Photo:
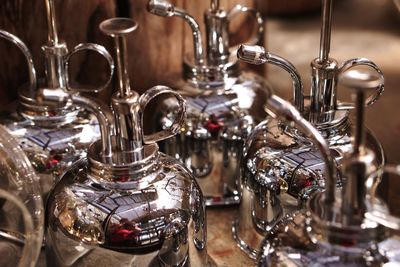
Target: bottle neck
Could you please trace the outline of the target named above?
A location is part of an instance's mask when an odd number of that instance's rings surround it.
[[[128,96],[122,97],[119,91],[112,99],[112,106],[114,113],[115,144],[112,150],[112,154],[121,155],[116,158],[112,158],[112,163],[119,165],[131,164],[131,163],[142,160],[144,156],[143,151],[143,132],[140,120],[140,115],[139,96],[136,92],[130,91]]]
[[[156,178],[150,174],[156,171],[159,167],[159,156],[157,144],[144,145],[142,151],[143,157],[129,163],[121,164],[116,164],[116,162],[122,162],[133,155],[130,151],[120,151],[112,153],[111,157],[105,160],[102,156],[102,145],[100,140],[91,145],[88,151],[88,170],[90,178],[103,185],[109,188],[120,189],[124,189],[141,188],[145,187]],[[119,140],[114,136],[112,140],[113,149],[118,145]]]

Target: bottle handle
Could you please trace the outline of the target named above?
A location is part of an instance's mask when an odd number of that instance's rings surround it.
[[[368,97],[365,101],[365,106],[370,106],[374,104],[380,97],[383,93],[384,89],[384,76],[382,70],[373,62],[366,58],[356,58],[345,61],[339,69],[339,75],[343,73],[348,71],[354,67],[359,66],[366,66],[371,68],[376,71],[380,78],[381,82],[376,88],[373,94]],[[352,103],[339,103],[337,107],[338,110],[345,110],[354,109],[356,106]]]
[[[92,92],[96,93],[101,91],[108,87],[108,86],[112,80],[113,75],[115,66],[114,65],[113,57],[109,53],[104,46],[92,43],[81,43],[76,46],[73,49],[66,57],[65,63],[66,81],[66,87],[68,91],[79,92]],[[99,54],[107,61],[109,69],[108,78],[104,84],[96,88],[74,88],[71,86],[69,74],[69,67],[72,56],[81,51],[93,51]]]
[[[257,26],[256,30],[252,36],[246,41],[241,43],[245,43],[251,45],[257,45],[262,39],[264,35],[264,21],[261,15],[256,9],[249,7],[240,5],[236,5],[229,11],[228,16],[228,20],[230,21],[232,20],[240,14],[247,13],[248,13],[252,16],[255,21]],[[235,51],[240,47],[236,45],[236,46],[229,47],[231,51]]]
[[[176,135],[179,131],[184,123],[185,116],[186,112],[186,107],[184,98],[179,94],[168,87],[164,86],[154,86],[148,90],[140,97],[139,102],[139,117],[140,123],[143,130],[143,114],[148,103],[153,100],[157,97],[163,94],[171,94],[177,99],[179,108],[176,116],[175,120],[170,127],[161,131],[156,132],[149,135],[143,135],[143,144],[150,144],[155,143],[159,141],[164,140]]]
[[[21,39],[14,35],[6,31],[2,30],[0,30],[0,38],[3,38],[11,42],[19,48],[25,57],[28,67],[29,77],[29,81],[31,90],[36,90],[37,86],[36,70],[35,69],[31,53],[26,45]]]
[[[382,225],[390,229],[395,230],[400,230],[400,218],[389,214],[389,211],[382,205],[378,205],[376,199],[376,191],[378,186],[381,181],[383,174],[392,174],[400,176],[400,165],[387,165],[375,171],[366,181],[367,193],[367,210],[368,210],[365,214],[366,218]]]

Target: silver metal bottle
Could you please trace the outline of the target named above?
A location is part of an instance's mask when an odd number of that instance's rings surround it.
[[[173,85],[186,100],[187,104],[187,120],[179,135],[166,141],[161,145],[162,150],[182,161],[195,175],[205,197],[207,206],[239,204],[240,196],[238,188],[239,166],[244,140],[252,130],[266,115],[263,106],[272,90],[268,83],[258,75],[241,70],[236,54],[237,47],[229,47],[228,27],[231,20],[239,13],[248,12],[254,16],[258,27],[255,35],[248,42],[255,45],[263,35],[263,21],[259,13],[253,9],[239,5],[228,11],[220,8],[218,0],[212,0],[210,9],[206,10],[204,17],[206,29],[206,40],[207,48],[205,53],[202,44],[202,37],[198,23],[185,11],[164,0],[151,0],[148,6],[149,11],[154,14],[165,17],[177,16],[182,18],[192,27],[194,44],[194,56],[187,55],[183,63],[183,79],[179,77]],[[170,100],[166,98],[160,105],[159,112],[156,112],[157,127],[168,125],[174,116],[172,111],[174,107]],[[271,54],[270,63],[282,67],[289,63],[279,56]]]
[[[70,168],[51,192],[47,206],[46,252],[48,266],[210,266],[210,260],[207,255],[206,244],[206,228],[205,207],[201,191],[193,176],[179,161],[158,151],[157,141],[163,140],[176,134],[182,126],[185,112],[184,100],[179,94],[164,86],[155,86],[140,96],[130,88],[126,57],[126,42],[125,35],[135,30],[137,26],[131,19],[115,18],[100,23],[100,29],[106,34],[114,37],[117,57],[118,89],[112,99],[112,111],[106,107],[98,106],[94,101],[83,97],[72,99],[95,113],[100,123],[102,139],[93,143],[89,149],[87,158],[79,161]],[[147,104],[158,97],[169,93],[179,101],[175,119],[169,127],[161,131],[147,135],[143,135],[143,117]]]
[[[323,189],[326,183],[326,178],[324,174],[324,163],[318,150],[309,139],[295,127],[283,125],[280,120],[270,118],[258,124],[246,141],[241,165],[242,197],[237,219],[233,223],[233,234],[238,246],[252,258],[256,257],[258,248],[266,232],[283,216],[303,207],[305,200],[315,191]],[[332,8],[332,0],[323,0],[321,43],[320,56],[311,62],[312,72],[311,97],[305,97],[303,91],[294,92],[294,104],[301,114],[311,122],[328,142],[334,160],[340,165],[343,155],[352,150],[351,139],[351,123],[349,119],[349,111],[355,107],[351,104],[337,102],[336,98],[337,92],[337,78],[340,73],[344,73],[357,66],[366,66],[372,68],[379,74],[381,81],[372,95],[366,100],[366,105],[371,105],[376,101],[383,91],[384,85],[384,78],[382,72],[376,64],[364,58],[350,59],[339,67],[337,62],[329,57]],[[238,53],[239,57],[247,62],[255,64],[261,64],[268,60],[268,53],[261,47],[243,45]],[[367,132],[366,143],[367,147],[375,152],[376,156],[374,163],[377,167],[384,165],[384,153],[379,142],[372,133]],[[271,182],[275,186],[268,186]]]
[[[258,260],[258,266],[397,266],[400,262],[400,243],[398,237],[390,233],[389,229],[400,230],[400,219],[390,215],[388,209],[383,202],[376,197],[376,189],[381,180],[382,172],[387,171],[399,175],[400,166],[387,166],[377,170],[375,163],[375,153],[365,146],[364,113],[365,90],[376,88],[380,82],[380,77],[370,72],[349,71],[340,78],[346,86],[354,89],[357,117],[352,150],[344,155],[340,169],[343,179],[343,188],[340,192],[336,190],[335,174],[331,173],[326,176],[326,191],[313,194],[308,203],[308,211],[299,211],[283,218],[266,236]],[[329,153],[328,148],[324,153]]]
[[[27,60],[30,79],[29,85],[20,88],[18,92],[18,104],[17,113],[14,109],[0,118],[1,124],[5,125],[12,136],[17,139],[19,144],[24,150],[41,179],[42,189],[45,195],[64,170],[76,160],[84,156],[90,143],[99,137],[99,130],[97,121],[88,112],[69,101],[57,103],[52,103],[40,98],[40,90],[49,89],[53,95],[68,93],[75,94],[86,91],[96,92],[106,88],[111,80],[114,67],[112,57],[102,45],[88,43],[82,43],[78,45],[69,53],[66,43],[58,38],[58,33],[53,0],[45,0],[48,26],[48,42],[41,47],[44,53],[46,74],[44,79],[37,81],[33,60],[27,47],[19,39],[4,32],[0,32],[0,36],[14,43],[21,49]],[[93,51],[99,53],[107,61],[110,71],[107,75],[98,75],[106,77],[106,83],[98,88],[74,88],[74,82],[69,75],[70,59],[75,55],[86,51]]]

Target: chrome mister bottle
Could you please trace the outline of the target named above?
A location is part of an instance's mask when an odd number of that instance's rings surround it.
[[[86,98],[75,99],[80,105],[84,104],[94,112],[99,119],[102,135],[102,139],[93,143],[89,149],[87,158],[78,162],[67,171],[50,195],[47,206],[48,222],[46,237],[48,265],[54,266],[209,266],[209,261],[206,248],[206,232],[205,207],[201,191],[192,174],[180,163],[175,159],[159,152],[156,142],[175,135],[183,124],[185,110],[184,99],[166,86],[156,86],[148,90],[141,96],[131,89],[127,71],[125,35],[135,30],[137,26],[131,19],[115,18],[100,23],[100,29],[106,34],[114,37],[117,57],[118,89],[112,99],[112,111],[105,107],[97,107],[96,103]],[[143,116],[148,103],[161,95],[172,94],[178,101],[178,108],[176,119],[170,127],[150,135],[143,135]]]
[[[325,164],[318,150],[307,137],[303,136],[296,127],[286,126],[276,119],[267,119],[258,125],[246,141],[241,167],[243,196],[238,217],[233,226],[233,234],[238,244],[250,257],[255,258],[257,254],[257,250],[264,235],[282,216],[302,208],[305,201],[314,191],[322,190],[325,186],[326,180],[324,169]],[[338,75],[347,71],[353,67],[363,65],[374,69],[380,77],[380,82],[372,96],[366,100],[366,105],[371,105],[377,100],[384,88],[384,76],[377,65],[365,58],[357,58],[348,60],[340,68],[336,61],[329,57],[332,0],[323,0],[322,25],[320,56],[311,62],[312,70],[312,77],[311,98],[309,102],[302,92],[294,92],[294,103],[297,108],[320,132],[327,140],[334,159],[339,165],[345,153],[351,150],[351,124],[349,118],[349,110],[353,109],[354,105],[337,102],[336,96]],[[252,64],[264,64],[268,59],[268,54],[262,47],[250,46],[243,46],[239,54],[242,59]],[[376,153],[374,164],[378,167],[384,165],[384,153],[379,141],[368,131],[366,145]],[[280,185],[276,187],[265,187],[266,181],[274,181]],[[250,187],[246,185],[246,181],[258,181]]]
[[[1,122],[18,141],[32,163],[35,169],[41,178],[42,189],[44,193],[49,191],[54,182],[67,166],[76,160],[85,155],[88,145],[99,136],[98,129],[98,124],[93,117],[88,115],[86,111],[68,101],[57,103],[51,103],[40,98],[40,90],[49,88],[52,94],[76,93],[76,90],[95,92],[106,88],[111,80],[114,67],[112,57],[103,46],[89,43],[83,43],[76,46],[72,51],[68,53],[67,44],[59,39],[58,34],[53,0],[45,0],[48,26],[48,42],[42,46],[45,59],[45,76],[42,82],[37,83],[33,61],[27,48],[21,49],[27,59],[30,76],[30,85],[20,88],[18,92],[19,105],[17,111],[1,118]],[[82,51],[93,51],[98,53],[106,59],[110,70],[105,84],[98,88],[72,88],[72,82],[69,76],[70,57]],[[22,41],[7,35],[7,39],[17,44]]]
[[[206,205],[210,206],[238,204],[240,200],[240,196],[238,188],[239,160],[242,154],[243,142],[255,125],[265,118],[266,114],[263,108],[263,104],[271,93],[271,88],[265,80],[255,74],[241,70],[236,55],[236,47],[229,47],[228,30],[230,21],[239,13],[248,12],[254,17],[257,23],[257,30],[248,42],[256,44],[263,35],[263,21],[259,13],[250,8],[238,5],[228,12],[219,7],[219,0],[212,0],[210,9],[206,10],[204,15],[206,30],[206,37],[207,51],[203,50],[202,37],[199,25],[186,11],[176,7],[164,0],[151,0],[148,6],[149,11],[154,14],[165,17],[170,17],[174,16],[182,18],[189,24],[193,32],[194,50],[194,56],[186,55],[183,64],[183,78],[173,85],[187,101],[187,118],[186,123],[178,136],[167,141],[162,144],[163,150],[168,154],[180,159],[194,173],[206,199]],[[170,109],[174,106],[167,99],[162,103],[157,119],[163,125],[168,125],[170,119],[174,116]],[[286,65],[286,61],[278,56],[270,55],[275,59],[270,62],[277,65]]]
[[[376,154],[365,146],[366,136],[363,124],[364,120],[364,104],[366,91],[376,88],[380,83],[380,77],[371,72],[361,72],[352,70],[340,77],[341,82],[346,86],[353,89],[356,103],[356,120],[352,150],[344,155],[341,167],[341,173],[344,179],[342,190],[335,193],[337,183],[334,176],[327,176],[326,191],[313,193],[308,202],[308,211],[300,211],[285,217],[269,232],[264,241],[258,260],[258,266],[287,266],[292,264],[298,266],[371,266],[385,266],[390,263],[397,265],[400,259],[400,254],[398,250],[400,243],[397,238],[390,234],[389,229],[400,230],[400,219],[390,215],[388,210],[384,203],[376,197],[376,190],[381,180],[382,172],[387,171],[399,175],[400,166],[387,166],[377,169],[374,163]]]

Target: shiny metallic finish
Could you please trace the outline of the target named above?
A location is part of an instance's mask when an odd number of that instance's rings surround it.
[[[180,163],[175,159],[159,152],[156,142],[174,136],[182,126],[185,113],[184,99],[178,94],[165,86],[155,86],[140,96],[131,89],[127,75],[125,35],[134,30],[134,23],[127,19],[116,18],[104,21],[100,27],[102,31],[115,39],[118,71],[119,89],[112,98],[112,111],[104,106],[102,113],[95,109],[96,104],[89,100],[79,99],[72,99],[94,111],[100,123],[102,136],[101,140],[94,142],[89,149],[87,159],[83,159],[72,166],[65,174],[50,195],[47,207],[47,219],[46,244],[47,264],[54,266],[210,266],[206,248],[206,226],[205,207],[201,191],[192,174]],[[169,127],[148,135],[143,134],[143,114],[148,104],[163,95],[172,95],[180,107]]]
[[[335,167],[329,162],[333,162],[330,158],[340,159],[343,152],[338,148],[329,150],[331,157],[324,156],[325,150],[346,140],[350,141],[346,131],[347,127],[342,128],[342,138],[338,140],[328,140],[326,145],[316,145],[326,143],[323,139],[327,135],[322,134],[303,118],[298,111],[287,102],[276,102],[280,105],[270,101],[266,103],[266,108],[277,115],[276,119],[271,118],[259,124],[250,135],[246,142],[241,165],[241,186],[242,198],[239,208],[238,217],[233,223],[233,235],[238,244],[250,257],[255,258],[258,252],[258,248],[266,233],[285,215],[303,207],[304,203],[313,192],[320,190],[334,180],[326,178],[333,176]],[[350,149],[350,146],[340,146],[340,149]],[[295,125],[295,128],[287,125]],[[326,194],[331,196],[333,192]]]
[[[381,75],[381,83],[377,86],[374,94],[368,98],[367,105],[373,104],[380,96],[383,92],[384,86],[384,78],[382,72],[376,64],[365,58],[356,58],[348,60],[339,66],[335,59],[329,57],[331,38],[333,0],[323,0],[322,5],[321,28],[320,48],[319,57],[315,59],[311,62],[312,74],[312,81],[310,95],[311,102],[309,118],[311,122],[317,125],[329,125],[340,117],[345,120],[346,114],[339,110],[352,108],[352,106],[338,103],[337,98],[337,78],[339,74],[347,71],[354,66],[364,65],[374,69]]]
[[[398,237],[390,235],[388,229],[400,229],[400,218],[392,216],[384,203],[376,198],[376,189],[381,180],[382,174],[387,171],[399,175],[400,171],[399,166],[386,166],[379,169],[374,165],[376,161],[374,152],[366,147],[364,140],[365,132],[363,125],[365,90],[377,87],[380,82],[380,76],[370,73],[352,72],[342,74],[341,80],[346,86],[350,87],[355,91],[357,120],[352,150],[344,155],[341,167],[341,174],[345,179],[342,192],[335,194],[331,200],[326,193],[335,190],[334,182],[326,186],[330,189],[325,192],[318,192],[312,195],[308,203],[308,211],[297,212],[287,216],[283,219],[267,234],[262,246],[258,261],[258,266],[376,266],[392,266],[397,265],[400,258]]]
[[[375,242],[370,239],[369,246],[359,248],[350,244],[344,244],[340,246],[316,242],[311,238],[307,230],[308,226],[309,217],[303,213],[297,212],[285,218],[270,231],[263,243],[257,266],[261,267],[270,266],[361,266],[385,266],[384,263],[397,265],[400,258],[398,237],[389,238],[382,241]],[[353,231],[345,231],[344,235],[351,235]],[[386,232],[381,232],[383,238]]]
[[[250,257],[255,258],[258,248],[263,237],[275,224],[281,217],[303,208],[306,201],[312,194],[325,188],[328,192],[326,201],[330,202],[334,197],[334,193],[324,172],[326,164],[320,154],[320,150],[314,146],[308,135],[304,135],[302,130],[295,125],[286,125],[278,118],[271,118],[260,123],[246,141],[241,168],[243,197],[238,217],[234,223],[233,234],[239,245]],[[375,89],[372,95],[364,100],[366,106],[375,103],[382,93],[384,86],[384,78],[382,72],[376,64],[365,58],[357,58],[349,60],[340,65],[333,59],[329,57],[332,19],[332,0],[323,0],[320,55],[311,62],[312,74],[312,82],[310,99],[305,98],[301,86],[294,87],[294,104],[328,142],[331,153],[337,165],[342,166],[344,155],[351,152],[354,147],[351,143],[353,136],[351,131],[352,125],[349,119],[349,110],[354,108],[354,104],[337,102],[337,92],[338,76],[351,72],[351,68],[358,66],[367,66],[376,72],[374,83],[368,86]],[[261,64],[270,60],[270,55],[262,47],[243,45],[238,52],[238,56],[245,61],[255,64]],[[366,147],[374,152],[376,156],[370,164],[377,169],[382,168],[385,162],[384,152],[379,142],[371,133],[367,132],[365,142]],[[336,178],[337,186],[341,186],[341,176]],[[292,76],[300,81],[300,76]]]
[[[238,78],[231,78],[233,85],[227,89],[198,89],[194,91],[192,87],[178,92],[186,99],[187,113],[187,118],[178,136],[161,144],[162,150],[180,160],[193,172],[205,196],[207,205],[227,205],[239,203],[238,181],[239,175],[239,163],[245,138],[255,126],[265,115],[262,105],[269,95],[268,91],[270,87],[261,79],[249,73],[244,73]],[[172,118],[174,118],[175,102],[170,99],[165,99],[159,107],[157,116],[163,125],[169,125]]]
[[[107,87],[111,80],[114,68],[113,59],[103,46],[87,43],[77,45],[72,51],[68,53],[67,44],[59,39],[57,31],[54,4],[52,0],[45,0],[47,13],[49,38],[47,43],[43,47],[46,69],[45,83],[37,84],[36,74],[31,56],[27,47],[16,37],[5,32],[1,31],[0,36],[16,44],[24,54],[28,63],[30,81],[30,85],[19,89],[19,100],[17,112],[13,110],[1,118],[1,123],[6,126],[8,130],[18,142],[28,156],[33,166],[41,178],[41,183],[44,194],[47,194],[54,183],[65,169],[78,159],[86,155],[87,147],[99,137],[98,121],[86,111],[78,106],[72,104],[71,97],[64,97],[68,94],[78,96],[77,92],[88,91],[94,92],[99,91]],[[108,80],[100,88],[72,88],[68,72],[70,58],[77,53],[88,50],[96,52],[105,58],[109,65],[110,70]],[[43,91],[47,91],[46,94],[61,99],[60,101],[49,101],[43,96]]]
[[[240,200],[238,183],[239,173],[239,162],[242,155],[242,149],[245,139],[252,130],[266,115],[263,106],[272,91],[267,82],[260,77],[251,73],[241,71],[236,55],[236,47],[229,46],[228,34],[229,24],[237,15],[246,12],[253,16],[257,24],[257,30],[248,42],[253,44],[258,42],[263,35],[263,21],[259,13],[253,9],[239,5],[228,11],[221,8],[218,1],[210,1],[210,9],[206,10],[204,15],[206,30],[206,54],[204,52],[199,24],[185,11],[174,6],[166,0],[149,1],[148,10],[155,15],[164,16],[175,16],[182,17],[192,27],[194,42],[194,56],[186,55],[183,64],[183,79],[174,82],[173,86],[186,99],[187,113],[186,122],[180,130],[180,134],[172,139],[164,141],[160,146],[162,151],[182,161],[195,175],[205,197],[207,206],[212,206],[238,204]],[[161,129],[169,126],[174,117],[176,103],[168,98],[160,103],[155,114],[157,122],[154,129]]]
[[[301,133],[301,129],[288,126],[278,119],[271,118],[257,125],[246,142],[241,166],[242,194],[242,200],[235,225],[234,234],[240,245],[250,257],[254,258],[261,241],[265,235],[281,217],[301,208],[312,193],[322,190],[327,184],[325,172],[325,164],[318,149],[312,143],[308,136]],[[340,165],[344,155],[352,150],[351,140],[352,136],[349,121],[345,120],[331,128],[323,129],[318,129],[323,137],[327,139],[330,151],[336,164]],[[381,145],[369,131],[366,137],[366,144],[372,151],[378,151],[377,157],[374,162],[376,168],[382,167],[384,163],[383,151]],[[339,178],[337,186],[342,185]],[[264,224],[256,223],[263,220]],[[261,204],[262,209],[256,207]],[[275,186],[271,188],[272,181]]]
[[[205,211],[200,189],[192,177],[182,165],[175,160],[160,153],[156,158],[153,167],[140,178],[136,175],[137,179],[146,180],[144,184],[140,184],[124,188],[123,183],[124,176],[118,176],[122,184],[121,188],[109,187],[95,178],[90,172],[87,166],[87,162],[83,160],[73,166],[57,185],[49,198],[48,213],[48,226],[46,234],[46,241],[47,265],[53,266],[207,266]]]

